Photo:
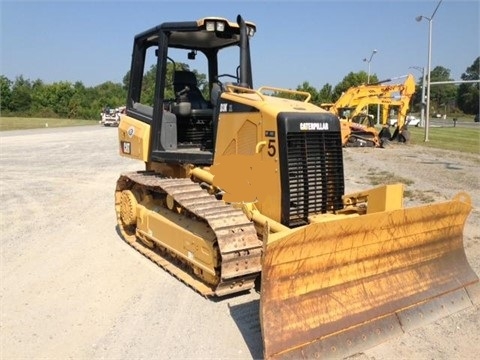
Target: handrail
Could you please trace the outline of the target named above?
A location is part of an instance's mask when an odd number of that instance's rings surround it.
[[[263,94],[262,94],[258,91],[257,90],[239,86],[231,84],[226,84],[225,86],[227,91],[232,94],[237,94],[232,90],[236,90],[245,93],[255,94],[255,95],[259,96],[262,101],[265,101],[265,98]]]
[[[262,91],[269,90],[274,91],[278,93],[288,93],[305,96],[305,100],[302,102],[308,103],[311,99],[311,94],[307,92],[295,90],[280,88],[273,87],[269,86],[263,86],[256,90],[235,85],[231,84],[225,84],[226,90],[233,94],[235,94],[234,90],[245,93],[255,94],[260,97],[261,101],[265,101],[265,94],[262,94]]]
[[[260,92],[264,90],[270,90],[278,92],[284,92],[289,93],[306,96],[306,99],[303,101],[307,103],[311,100],[311,94],[307,92],[303,91],[293,90],[289,89],[279,88],[268,86],[262,86],[256,91]]]

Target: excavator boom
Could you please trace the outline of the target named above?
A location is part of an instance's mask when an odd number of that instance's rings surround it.
[[[375,105],[382,106],[382,119],[381,123],[385,128],[389,125],[387,119],[388,114],[394,107],[397,108],[397,126],[396,134],[402,131],[410,104],[411,98],[415,92],[415,80],[412,74],[385,80],[377,83],[363,85],[351,87],[344,93],[340,97],[335,103],[328,103],[322,104],[323,108],[339,116],[342,122],[342,141],[344,146],[369,146],[381,147],[385,131],[378,132],[366,111],[369,105]],[[385,82],[389,82],[406,76],[406,80],[402,83],[385,84]],[[388,130],[388,140],[393,139],[396,135],[392,137]]]

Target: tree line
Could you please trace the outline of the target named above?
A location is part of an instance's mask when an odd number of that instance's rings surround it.
[[[2,116],[48,117],[80,119],[98,119],[102,110],[106,106],[119,106],[125,103],[126,95],[126,88],[121,84],[110,82],[106,82],[94,87],[87,87],[80,81],[73,83],[66,81],[55,82],[49,85],[39,79],[32,81],[21,76],[11,80],[1,74],[0,79],[1,108]]]
[[[48,84],[39,79],[32,81],[19,76],[12,80],[0,74],[0,110],[2,116],[53,117],[83,119],[98,119],[100,113],[106,106],[113,108],[124,105],[126,100],[129,77],[128,71],[121,84],[109,81],[93,87],[87,87],[80,81],[74,82],[62,81]],[[475,83],[449,84],[431,86],[431,112],[441,112],[445,108],[451,112],[462,112],[466,114],[477,114],[479,110],[479,82]],[[365,71],[348,73],[335,87],[327,83],[321,89],[316,89],[307,80],[297,86],[296,90],[309,92],[312,97],[311,102],[318,105],[325,103],[334,102],[350,87],[367,83],[368,75]],[[150,95],[146,102],[153,102],[156,66],[152,66],[144,75],[143,87],[146,91],[141,92]],[[461,80],[479,80],[480,62],[480,57],[477,57],[461,76]],[[430,72],[431,82],[444,81],[451,81],[450,70],[441,66],[437,66]],[[417,88],[411,106],[412,111],[419,111],[421,104],[421,92],[422,81],[421,76],[417,76]],[[205,74],[198,73],[193,69],[197,76],[200,88],[204,91],[208,98],[208,85]],[[167,86],[165,98],[174,98],[173,86]],[[370,83],[380,82],[374,73],[370,78]],[[188,64],[180,64],[184,69],[188,69]],[[171,75],[174,69],[168,69]]]

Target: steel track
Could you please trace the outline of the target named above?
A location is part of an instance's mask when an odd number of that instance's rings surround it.
[[[123,236],[124,240],[141,253],[170,273],[205,296],[223,296],[229,294],[248,290],[254,287],[255,280],[261,270],[261,263],[262,243],[258,238],[254,225],[245,215],[242,211],[227,204],[211,195],[198,184],[187,178],[167,178],[152,172],[132,172],[122,174],[117,182],[116,195],[116,210],[119,229]],[[139,186],[148,191],[172,196],[175,201],[181,208],[184,216],[193,216],[196,220],[207,223],[215,235],[221,258],[221,265],[218,271],[219,282],[212,284],[206,283],[193,274],[193,264],[186,258],[182,258],[170,251],[157,239],[150,239],[154,245],[151,249],[140,240],[138,230],[133,226],[124,226],[120,214],[119,194],[124,190],[131,189],[134,185]]]

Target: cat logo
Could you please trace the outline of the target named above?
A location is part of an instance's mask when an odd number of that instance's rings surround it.
[[[319,123],[313,122],[315,123],[300,123],[300,130],[304,131],[317,130],[328,130],[329,128],[329,124],[327,123]]]
[[[123,153],[126,154],[131,154],[131,143],[129,142],[122,141],[121,144]]]
[[[222,103],[221,102],[219,111],[222,112],[232,112],[233,108],[231,104],[230,105],[227,103]]]

